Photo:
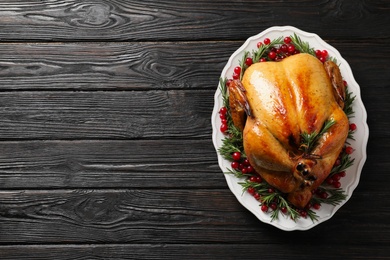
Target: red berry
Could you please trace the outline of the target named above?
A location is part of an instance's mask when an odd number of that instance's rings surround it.
[[[295,46],[293,45],[288,45],[288,51],[290,54],[294,53],[295,49]]]
[[[225,120],[224,119],[226,120],[226,114],[220,114],[219,116],[221,120]]]
[[[274,189],[273,188],[269,188],[268,191],[269,193],[273,193],[274,191]]]
[[[319,58],[323,55],[322,54],[321,50],[316,50],[315,53],[316,57]]]
[[[227,119],[223,118],[222,120],[221,118],[221,123],[223,124],[227,124]]]
[[[339,159],[337,159],[334,164],[334,166],[339,166],[341,164],[341,160]]]
[[[345,153],[350,154],[352,154],[354,150],[351,146],[348,146],[347,148],[346,146]]]
[[[277,204],[275,203],[271,203],[270,206],[270,207],[274,212],[277,208]]]
[[[288,36],[284,38],[284,43],[289,44],[291,42],[291,38]]]
[[[242,168],[244,169],[241,169],[242,174],[247,174],[247,168]]]
[[[250,165],[249,160],[248,159],[244,159],[243,162],[244,165],[246,166]]]
[[[249,57],[247,59],[246,57],[245,63],[248,67],[253,64],[253,59]]]
[[[325,59],[322,55],[320,58],[319,56],[319,60],[323,63],[326,61],[326,57]]]
[[[320,197],[323,199],[327,199],[329,195],[328,194],[328,193],[323,191],[323,192],[320,193]]]
[[[232,78],[235,79],[239,79],[240,75],[241,74],[233,73]]]
[[[262,178],[259,176],[257,177],[256,178],[256,182],[261,183],[262,182]]]
[[[227,108],[225,107],[221,107],[220,111],[218,112],[221,114],[226,114],[227,112]]]
[[[271,42],[269,38],[265,38],[264,40],[264,44],[268,45],[269,43],[270,45],[270,41]]]
[[[347,81],[343,80],[344,87],[345,86],[349,85],[348,84]]]
[[[327,178],[326,180],[327,184],[332,185],[334,181],[332,178]]]
[[[241,158],[241,153],[239,152],[234,152],[232,155],[232,159],[235,161],[239,161]]]
[[[253,187],[249,187],[247,190],[249,194],[253,195],[254,193],[255,195],[255,189]]]
[[[328,54],[327,50],[322,50],[321,52],[321,56],[325,58],[329,57],[328,56]]]
[[[300,213],[300,216],[304,218],[308,217],[307,216],[307,212],[304,210],[303,209]]]
[[[287,212],[287,208],[286,207],[282,207],[281,210],[283,214],[286,214]]]
[[[226,133],[228,129],[228,125],[226,124],[221,124],[220,129],[220,130],[222,133]]]
[[[345,177],[346,176],[346,172],[344,171],[340,172],[337,174],[341,177]]]
[[[349,129],[352,131],[355,131],[357,128],[356,124],[352,123],[349,125]]]
[[[260,61],[261,62],[265,62],[268,61],[264,58],[261,58]]]
[[[314,209],[319,210],[321,206],[322,205],[318,203],[314,203],[313,206]]]
[[[263,44],[261,41],[257,43],[257,48],[260,48]]]
[[[234,160],[231,164],[231,166],[233,169],[237,169],[239,165],[239,163],[235,161]]]
[[[305,209],[309,209],[313,206],[311,202],[309,202],[305,207]]]
[[[276,52],[272,51],[268,54],[268,57],[272,60],[274,60],[276,58],[277,54]]]
[[[258,200],[262,197],[261,196],[260,194],[256,192],[254,195],[253,195],[256,200]]]
[[[340,180],[341,178],[342,177],[338,174],[334,174],[332,177],[333,181],[336,182]]]
[[[226,81],[226,86],[229,87],[231,82],[234,80],[230,79]]]
[[[261,209],[263,212],[267,212],[268,210],[268,206],[264,204],[261,205]]]
[[[247,168],[246,168],[248,173],[252,173],[254,170],[252,166],[250,165],[248,165]]]
[[[256,177],[254,176],[252,176],[249,178],[250,182],[256,182]]]
[[[279,49],[283,52],[287,52],[288,50],[288,48],[286,44],[282,44]]]
[[[339,181],[335,181],[333,184],[334,187],[336,188],[340,188],[341,187],[341,183]]]
[[[236,66],[234,69],[234,73],[239,74],[241,73],[241,67],[240,66]]]

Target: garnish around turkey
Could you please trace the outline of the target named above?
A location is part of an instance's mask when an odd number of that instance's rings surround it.
[[[289,216],[294,221],[300,218],[310,218],[313,222],[318,220],[317,212],[323,204],[336,205],[347,198],[339,181],[346,176],[346,169],[355,162],[351,155],[354,151],[347,140],[353,140],[353,135],[357,128],[355,124],[348,121],[354,114],[352,107],[355,97],[348,90],[348,83],[343,79],[336,59],[330,57],[327,50],[316,50],[300,39],[298,35],[293,35],[272,39],[266,38],[257,43],[257,48],[251,52],[246,51],[230,78],[221,78],[219,86],[222,94],[222,106],[219,111],[221,123],[220,130],[225,136],[218,151],[224,159],[230,161],[231,165],[225,174],[233,174],[240,179],[240,185],[259,202],[260,210],[269,214],[274,221],[281,215]]]

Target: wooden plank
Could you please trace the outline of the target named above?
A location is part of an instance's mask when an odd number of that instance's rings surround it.
[[[210,89],[216,90],[221,72],[231,54],[242,45],[243,41],[232,41],[218,42],[208,41],[206,42],[183,42],[179,43],[167,42],[132,43],[88,43],[14,44],[4,43],[0,45],[0,82],[1,90],[84,90],[88,91],[103,90],[125,90]],[[389,42],[379,41],[359,43],[353,42],[330,41],[328,42],[338,49],[351,66],[357,81],[363,88],[374,88],[381,92],[378,96],[386,93],[384,83],[388,81],[387,70],[387,60],[382,58],[390,55],[388,48]]]
[[[285,1],[272,1],[268,0],[258,1],[174,1],[170,0],[162,1],[126,1],[122,0],[93,2],[89,1],[42,1],[32,4],[26,0],[18,1],[3,1],[0,5],[0,40],[5,41],[49,41],[102,40],[106,41],[175,40],[224,39],[244,39],[274,25],[294,25],[308,31],[317,33],[326,38],[359,39],[383,38],[388,29],[389,20],[387,3],[383,1],[372,2],[368,5],[364,1],[334,2],[315,2],[307,0]],[[318,26],[318,22],[312,21],[320,21],[328,26]],[[360,26],[355,26],[358,19]]]
[[[0,142],[0,189],[50,189],[73,188],[223,188],[227,187],[222,171],[218,166],[216,152],[210,140],[144,140],[68,141],[6,141]],[[387,159],[387,154],[382,152],[389,149],[389,142],[377,142],[370,145],[368,151],[369,157],[362,172],[362,180],[358,187],[367,193],[372,189],[385,188],[390,163]]]
[[[74,190],[39,191],[28,190],[0,192],[0,243],[13,244],[42,244],[77,243],[82,244],[101,243],[180,244],[234,243],[239,244],[275,244],[284,245],[296,240],[302,245],[311,244],[319,239],[318,234],[325,243],[333,244],[348,243],[353,236],[355,244],[386,246],[390,243],[390,225],[387,220],[390,216],[389,207],[378,198],[382,198],[387,194],[383,189],[371,190],[369,194],[355,193],[353,198],[337,212],[333,218],[308,231],[298,233],[281,231],[267,224],[262,223],[240,205],[227,189],[206,190],[196,189],[141,189],[89,190],[80,189]],[[376,209],[374,213],[366,208]]]
[[[125,139],[146,138],[150,139],[173,138],[209,138],[211,130],[211,112],[213,107],[215,90],[176,91],[139,91],[115,92],[0,92],[0,136],[2,140],[12,139]]]
[[[367,255],[371,255],[370,259],[389,259],[388,254],[389,249],[385,246],[359,245],[351,245],[345,244],[341,247],[334,246],[329,242],[306,244],[304,250],[298,250],[295,248],[300,246],[298,241],[292,241],[288,244],[283,245],[277,244],[200,244],[126,244],[102,245],[97,244],[87,245],[34,245],[0,246],[0,257],[4,260],[17,260],[29,259],[27,260],[44,259],[108,259],[112,260],[121,259],[188,259],[215,259],[217,255],[219,259],[239,259],[245,256],[245,259],[259,259],[259,254],[261,254],[261,259],[279,259],[283,260],[300,259],[304,259],[309,255],[316,255],[318,259],[350,259],[363,260],[367,259]]]
[[[38,90],[59,89],[66,90],[70,89],[81,90],[123,90],[168,89],[217,89],[219,74],[230,56],[243,42],[198,42],[170,43],[155,42],[153,43],[90,43],[26,44],[0,44],[0,85],[2,90]]]
[[[0,167],[0,189],[37,188],[46,189],[61,188],[147,188],[188,188],[227,187],[224,176],[217,164],[216,152],[213,147],[211,140],[136,140],[132,141],[42,141],[20,142],[1,142]]]

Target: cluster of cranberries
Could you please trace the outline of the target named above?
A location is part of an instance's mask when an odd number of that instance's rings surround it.
[[[284,43],[285,44],[281,44],[278,48],[274,47],[270,48],[266,55],[268,56],[264,57],[260,59],[260,62],[264,62],[268,60],[273,61],[280,61],[289,56],[294,55],[300,53],[291,42],[292,41],[290,37],[286,37],[283,39]],[[269,38],[265,38],[263,42],[258,42],[256,47],[260,48],[264,43],[264,45],[268,45],[272,42]]]
[[[288,36],[283,39],[284,43],[277,47],[272,47],[268,50],[264,56],[260,58],[259,62],[274,61],[280,61],[289,56],[294,55],[300,53],[300,51],[296,49],[295,45],[292,43],[292,39]],[[323,63],[327,60],[329,55],[327,50],[315,50],[315,54],[318,59]],[[240,77],[242,68],[240,66],[236,66],[233,72],[232,79],[239,79]],[[272,44],[269,38],[265,38],[262,43],[260,40],[257,44],[257,48],[263,47],[261,46],[266,45]],[[248,67],[253,64],[253,60],[250,56],[245,59],[245,65]]]
[[[254,173],[254,169],[250,164],[250,163],[247,158],[242,158],[241,152],[234,152],[232,155],[233,162],[232,160],[231,164],[231,168],[235,170],[239,171],[243,174],[250,174]],[[260,182],[262,181],[260,177],[260,176],[249,179],[252,181]]]
[[[227,113],[228,111],[226,107],[222,107],[221,109],[220,107],[219,113],[221,122],[220,131],[224,134],[226,134],[228,130],[227,117]]]

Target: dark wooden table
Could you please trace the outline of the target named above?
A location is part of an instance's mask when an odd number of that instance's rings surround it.
[[[0,259],[390,259],[390,159],[390,100],[390,1],[333,1],[154,1],[96,0],[36,1],[18,0],[0,2]],[[261,222],[241,205],[230,191],[218,166],[216,153],[212,144],[210,119],[219,76],[228,58],[247,38],[275,25],[291,25],[317,34],[340,51],[350,65],[359,84],[368,115],[370,137],[367,149],[368,159],[363,170],[360,183],[352,197],[331,219],[308,231],[285,232]]]

